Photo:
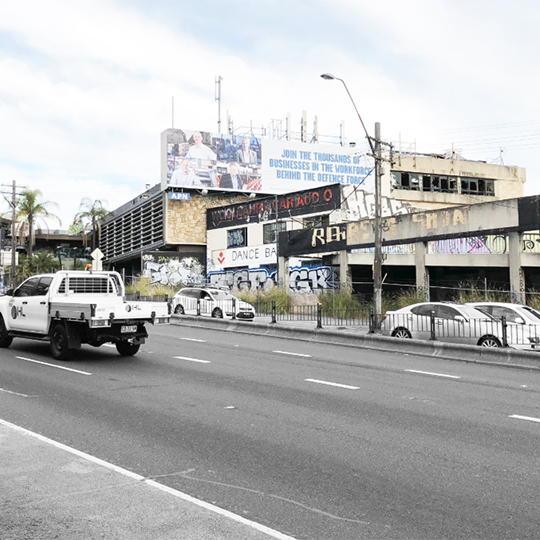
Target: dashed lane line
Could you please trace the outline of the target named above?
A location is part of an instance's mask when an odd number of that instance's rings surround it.
[[[453,375],[437,373],[433,372],[420,371],[416,370],[409,369],[405,370],[407,372],[426,375],[441,377],[446,378],[456,379],[460,379],[462,377]]]
[[[326,385],[343,388],[346,389],[356,390],[360,388],[360,387],[348,385],[327,381],[320,380],[316,379],[305,379],[306,382],[310,382],[320,384]]]
[[[199,339],[191,338],[182,337],[179,339],[188,341],[197,342],[205,343],[208,341],[203,339]]]
[[[280,354],[296,356],[303,357],[311,357],[311,355],[307,354],[298,353],[285,351],[273,351],[271,352]]]
[[[92,373],[87,372],[83,371],[56,365],[39,361],[31,359],[24,357],[16,356],[16,358],[21,360],[39,364],[47,366],[76,373],[84,375],[92,375]]]
[[[511,418],[529,421],[537,423],[540,423],[540,418],[531,417],[519,415],[510,415],[509,418]]]
[[[184,360],[199,363],[211,363],[211,361],[198,359],[188,357],[178,356],[173,357],[177,359]]]

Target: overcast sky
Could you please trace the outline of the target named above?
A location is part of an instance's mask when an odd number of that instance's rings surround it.
[[[345,79],[370,133],[376,121],[381,122],[382,138],[401,142],[402,149],[441,153],[454,147],[467,158],[494,162],[502,158],[505,164],[527,168],[526,194],[540,194],[540,109],[539,38],[540,3],[535,1],[431,0],[310,0],[250,2],[231,0],[16,0],[0,0],[0,179],[5,191],[12,182],[42,191],[44,200],[57,202],[63,229],[69,226],[83,196],[107,201],[109,210],[118,207],[160,181],[160,133],[172,125],[172,96],[175,104],[174,127],[217,132],[216,76],[222,76],[222,126],[227,109],[240,133],[242,126],[264,127],[291,114],[293,129],[298,132],[303,109],[307,111],[310,131],[317,115],[321,135],[338,136],[342,119],[349,139],[362,140],[361,126],[343,86],[337,81],[324,81],[319,74],[328,72]]]

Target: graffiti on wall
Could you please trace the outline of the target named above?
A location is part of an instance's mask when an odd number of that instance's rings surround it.
[[[352,186],[342,185],[344,201],[342,206],[345,210],[344,221],[358,221],[364,219],[374,218],[375,212],[375,201],[374,194],[372,193],[356,189]],[[389,217],[397,215],[412,213],[419,210],[408,203],[391,198],[383,196],[381,198],[381,217]]]
[[[152,285],[170,285],[175,286],[180,283],[201,282],[204,272],[204,268],[195,258],[191,257],[180,258],[179,254],[168,256],[153,254],[146,254],[142,256],[143,262],[143,277],[149,277]]]
[[[262,267],[254,269],[226,270],[221,270],[210,272],[208,276],[208,280],[211,284],[225,285],[234,289],[245,290],[260,290],[272,288],[276,283],[276,270],[270,270]],[[298,292],[309,292],[313,290],[333,289],[338,287],[339,281],[339,272],[332,267],[325,266],[311,267],[300,266],[289,269],[289,287],[291,291]]]

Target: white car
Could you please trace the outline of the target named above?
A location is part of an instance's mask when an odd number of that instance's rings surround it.
[[[519,304],[492,302],[469,302],[467,304],[483,311],[495,318],[500,320],[504,317],[506,322],[507,330],[507,337],[508,345],[513,348],[524,349],[536,349],[540,350],[540,312],[528,306]]]
[[[253,320],[255,316],[255,308],[250,304],[241,300],[227,290],[225,290],[215,287],[185,287],[176,293],[172,300],[172,309],[175,314],[204,315],[216,318],[231,317],[241,320]]]
[[[486,313],[467,305],[436,302],[425,302],[411,305],[401,309],[387,312],[383,319],[382,326],[382,335],[403,338],[429,340],[434,338],[438,341],[455,343],[479,345],[485,347],[503,347],[503,335],[501,323]]]

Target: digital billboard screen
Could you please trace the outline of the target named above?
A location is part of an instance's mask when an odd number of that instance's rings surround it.
[[[167,129],[162,134],[161,155],[162,169],[161,184],[163,189],[170,187],[197,187],[208,189],[262,192],[276,194],[316,188],[335,183],[356,185],[370,191],[373,186],[373,159],[363,151],[337,145],[270,139],[246,136],[174,129]]]

